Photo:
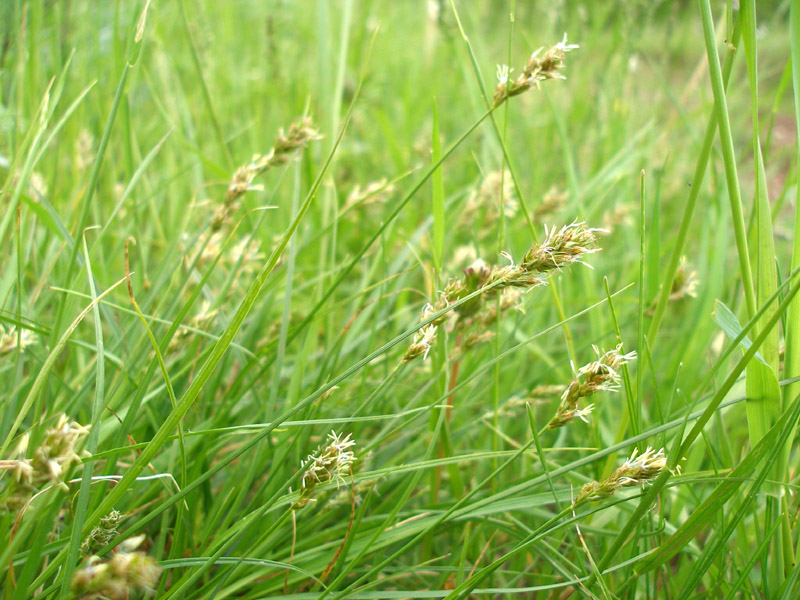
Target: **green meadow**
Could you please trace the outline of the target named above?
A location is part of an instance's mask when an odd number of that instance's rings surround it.
[[[800,360],[800,215],[797,204],[800,103],[800,1],[590,2],[491,0],[271,0],[3,0],[0,7],[0,535],[0,592],[2,600],[86,598],[369,600],[500,598],[748,598],[791,599],[800,596],[799,474]]]

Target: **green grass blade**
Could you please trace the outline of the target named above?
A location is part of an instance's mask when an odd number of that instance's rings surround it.
[[[185,0],[179,0],[178,5],[180,10],[183,29],[187,39],[196,76],[201,88],[204,102],[213,126],[214,132],[217,138],[217,142],[225,160],[229,170],[233,170],[235,164],[231,153],[221,127],[217,113],[212,101],[202,68],[198,50],[187,19],[185,5]]]
[[[690,228],[693,222],[695,207],[703,186],[703,182],[710,157],[717,126],[717,116],[713,113],[708,122],[694,172],[688,198],[681,217],[678,233],[672,253],[661,283],[661,287],[654,313],[648,329],[647,336],[651,344],[655,343],[672,289],[672,285],[684,252]],[[741,33],[740,18],[737,17],[731,41],[725,56],[722,75],[724,89],[727,87],[735,55],[735,49]]]
[[[87,277],[93,304],[92,311],[94,319],[95,335],[95,344],[97,359],[95,389],[91,413],[91,426],[85,449],[91,454],[95,453],[98,446],[100,421],[104,405],[105,383],[105,371],[104,348],[102,324],[97,301],[97,295],[85,234],[82,236],[84,257],[87,270]],[[69,598],[71,577],[77,562],[80,547],[82,540],[82,524],[88,509],[94,463],[84,465],[78,498],[69,545],[69,551],[64,568],[60,598]]]
[[[795,151],[798,157],[798,168],[800,168],[800,0],[791,0],[790,21],[792,77],[794,93],[795,122],[796,126],[798,146]],[[786,320],[784,378],[794,378],[800,376],[800,299],[789,306]],[[800,265],[800,209],[796,208],[795,215],[791,265],[792,271]],[[789,384],[784,390],[784,403],[800,394],[800,382]]]
[[[720,300],[716,300],[712,317],[726,335],[732,340],[738,339],[738,342],[744,351],[748,350],[752,345],[752,343],[747,335],[743,333],[743,328],[734,313]],[[765,360],[757,350],[754,357],[763,364],[767,366]]]
[[[755,314],[757,308],[755,290],[750,262],[742,202],[724,84],[716,44],[713,20],[709,0],[699,0],[707,55],[715,104],[715,110],[722,148],[728,192],[733,220],[741,276],[743,285],[748,318]]]
[[[443,177],[443,170],[440,165],[432,174],[432,203],[433,225],[433,259],[436,270],[441,273],[443,256],[446,224],[444,188]],[[433,108],[432,147],[432,164],[438,164],[441,160],[441,145],[439,131],[439,119],[437,102],[434,97]]]
[[[775,266],[775,250],[773,238],[771,212],[768,196],[765,173],[758,134],[758,90],[755,11],[755,1],[745,0],[742,10],[743,35],[751,97],[753,128],[753,147],[755,159],[755,180],[756,184],[755,205],[757,242],[756,251],[756,304],[760,307],[777,288],[777,274]],[[763,346],[758,349],[767,365],[754,363],[748,370],[747,392],[750,399],[747,406],[748,422],[751,444],[755,444],[771,426],[780,412],[780,391],[777,383],[778,365],[778,331],[775,327],[766,338]]]
[[[131,66],[126,63],[116,89],[110,112],[106,122],[96,156],[94,160],[88,186],[82,201],[77,223],[76,231],[81,232],[86,228],[91,204],[96,191],[100,176],[101,167],[103,163],[109,143],[114,122],[123,98],[125,88]],[[65,275],[63,279],[62,287],[70,288],[78,254],[79,245],[76,243],[71,246]],[[63,296],[60,301],[52,331],[53,338],[59,334],[63,317],[66,310],[67,297]]]

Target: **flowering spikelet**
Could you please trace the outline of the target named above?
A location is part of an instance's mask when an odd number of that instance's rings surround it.
[[[489,285],[496,284],[494,289],[495,293],[505,288],[511,287],[524,289],[526,291],[545,284],[545,280],[540,273],[529,268],[524,263],[516,265],[507,253],[502,254],[510,261],[510,265],[500,266],[494,266],[488,275],[485,281],[485,285]]]
[[[388,182],[386,178],[382,178],[379,180],[371,182],[362,189],[360,185],[356,185],[349,194],[342,210],[344,212],[356,207],[363,208],[385,204],[396,191],[396,186],[392,183]]]
[[[300,497],[293,508],[302,508],[310,502],[315,488],[320,484],[337,479],[341,479],[343,473],[348,473],[352,464],[356,459],[355,454],[349,449],[355,446],[355,441],[350,438],[350,434],[342,437],[333,430],[328,437],[329,443],[317,453],[308,456],[301,466],[304,470],[301,481]]]
[[[71,592],[77,595],[100,594],[113,600],[121,600],[129,598],[135,592],[153,592],[162,570],[155,559],[137,549],[145,539],[144,534],[124,540],[113,552],[110,559],[104,560],[95,555],[89,556],[84,562],[82,567],[73,574],[71,581]]]
[[[546,275],[551,271],[567,267],[575,263],[587,264],[583,261],[584,255],[599,251],[596,234],[598,229],[586,227],[583,222],[573,222],[572,224],[564,226],[559,230],[545,227],[545,240],[539,244],[534,245],[528,250],[519,264],[515,264],[508,253],[502,253],[510,261],[510,265],[493,267],[483,283],[489,285],[499,281],[497,288],[514,287],[529,289],[544,284]]]
[[[11,470],[11,477],[0,492],[0,509],[15,510],[21,507],[45,485],[54,485],[68,492],[68,485],[63,481],[72,465],[80,462],[81,458],[77,453],[77,445],[88,433],[88,428],[70,420],[63,413],[59,418],[55,427],[47,430],[41,444],[33,453],[33,458],[27,458],[29,435],[23,436],[14,454],[15,458],[8,460],[0,460],[0,470]]]
[[[93,554],[107,545],[118,533],[117,528],[123,517],[123,514],[113,509],[110,513],[100,519],[99,525],[95,526],[81,544],[80,551],[83,556],[88,556]]]
[[[569,225],[563,226],[559,231],[554,227],[549,229],[545,228],[545,240],[540,244],[531,248],[523,258],[522,264],[526,270],[542,272],[542,273],[568,266],[574,263],[587,264],[582,261],[584,255],[599,251],[595,233],[602,230],[595,228],[587,228],[583,222],[574,222]]]
[[[511,79],[511,69],[506,65],[499,65],[497,71],[498,81],[493,98],[492,108],[497,108],[508,98],[522,93],[533,87],[539,87],[540,82],[550,79],[565,79],[561,72],[564,67],[565,54],[580,46],[567,44],[566,33],[561,42],[551,47],[543,53],[541,48],[532,53],[521,75],[515,79]]]
[[[659,475],[666,467],[667,461],[663,448],[657,451],[649,447],[640,456],[636,448],[631,456],[619,467],[615,470],[609,478],[601,482],[594,481],[584,485],[575,500],[576,505],[583,501],[599,500],[613,496],[619,488],[644,485]]]
[[[234,174],[228,187],[223,205],[218,210],[211,224],[212,230],[217,231],[235,213],[239,206],[241,197],[247,192],[258,188],[251,184],[257,176],[270,169],[287,163],[295,153],[305,147],[308,143],[321,137],[309,117],[304,117],[291,124],[287,132],[281,129],[271,150],[266,155],[254,155],[249,163],[238,168]]]
[[[462,339],[459,350],[460,355],[494,338],[494,332],[490,330],[504,314],[512,308],[524,312],[521,301],[522,293],[518,288],[509,287],[502,290],[497,301],[493,300],[482,303],[480,311],[473,316],[462,320],[456,324],[464,331],[474,326],[475,331],[465,334]]]
[[[0,324],[0,356],[11,353],[16,350],[24,352],[25,348],[36,343],[37,339],[36,335],[28,329],[22,329],[19,333],[14,325],[7,330]]]
[[[579,408],[579,399],[593,395],[599,391],[615,391],[619,390],[620,375],[619,370],[621,366],[635,359],[636,355],[634,351],[622,355],[622,343],[615,348],[602,354],[596,346],[593,347],[599,359],[580,368],[576,375],[564,391],[555,415],[548,424],[548,428],[556,428],[564,426],[576,417],[586,421],[586,416],[595,408],[591,404],[583,409]]]
[[[464,280],[451,279],[441,293],[439,297],[433,305],[433,312],[438,312],[444,309],[468,295],[477,288],[470,288],[469,285],[473,280],[473,278],[480,278],[484,263],[481,259],[478,259],[463,271],[465,275]],[[458,314],[463,315],[470,312],[471,306],[473,309],[478,302],[476,298],[476,302],[472,303],[468,302],[459,306],[457,310]],[[453,316],[452,313],[447,313],[433,321],[434,324],[438,325],[446,321]]]
[[[493,339],[494,337],[494,332],[484,330],[470,333],[463,338],[460,349],[462,353],[472,349]]]
[[[436,334],[437,328],[435,321],[424,326],[415,332],[412,341],[403,358],[404,363],[410,361],[420,356],[426,358]],[[430,304],[426,304],[422,311],[420,321],[425,321],[435,312],[434,307]]]

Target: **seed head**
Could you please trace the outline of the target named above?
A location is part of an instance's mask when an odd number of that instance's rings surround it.
[[[437,329],[436,320],[424,326],[415,332],[412,341],[403,358],[403,362],[408,362],[421,356],[426,359],[429,351],[436,336]],[[437,310],[429,303],[424,306],[421,314],[420,321],[425,321]],[[443,301],[447,302],[446,296],[442,295]]]
[[[437,327],[431,323],[421,328],[415,333],[412,341],[403,358],[403,362],[409,362],[421,356],[426,359],[436,335]]]
[[[493,291],[497,292],[505,288],[511,287],[518,288],[528,291],[536,287],[547,284],[545,279],[535,272],[529,269],[523,264],[516,265],[512,261],[512,264],[503,266],[495,266],[492,270],[486,280],[486,285],[497,284]]]
[[[295,153],[305,147],[308,143],[321,137],[309,117],[304,117],[291,124],[287,132],[280,128],[272,149],[266,155],[254,155],[249,163],[238,168],[234,173],[228,187],[224,203],[218,209],[212,221],[211,227],[213,231],[219,230],[239,208],[241,198],[248,191],[261,189],[253,184],[254,179],[261,174],[270,169],[287,163]]]
[[[40,446],[34,450],[32,458],[27,458],[29,450],[29,438],[27,434],[22,437],[11,459],[0,460],[0,470],[9,470],[13,474],[0,493],[0,510],[16,510],[24,506],[27,501],[45,485],[57,486],[64,491],[68,491],[68,487],[64,480],[73,464],[79,463],[81,459],[77,452],[77,447],[82,439],[88,434],[88,428],[70,420],[63,413],[59,418],[55,427],[47,430]]]
[[[559,410],[547,426],[551,428],[558,428],[566,425],[576,418],[579,418],[586,423],[589,422],[587,418],[595,408],[595,404],[591,404],[582,409],[578,408],[566,408],[563,410]]]
[[[329,443],[317,453],[308,456],[301,466],[304,470],[301,480],[300,497],[293,507],[302,508],[310,502],[314,490],[319,484],[334,480],[341,480],[343,474],[349,473],[352,464],[356,459],[355,454],[350,449],[356,444],[349,433],[344,438],[332,430],[328,437]]]
[[[362,191],[361,185],[356,185],[350,193],[342,210],[343,212],[356,207],[362,209],[385,204],[395,192],[397,187],[392,183],[388,182],[386,178],[368,183]]]
[[[563,226],[559,231],[554,227],[549,229],[545,226],[545,239],[541,244],[532,247],[523,258],[522,264],[526,269],[544,273],[578,263],[587,264],[582,261],[584,255],[599,251],[596,234],[600,229],[586,227],[583,222],[574,222],[569,225]]]
[[[542,47],[532,53],[521,75],[512,81],[510,77],[512,70],[506,65],[499,66],[497,71],[498,81],[493,98],[492,108],[498,108],[507,98],[518,95],[533,87],[539,88],[540,82],[551,79],[564,79],[562,73],[566,54],[580,46],[567,44],[566,33],[561,42],[551,47],[542,54]]]
[[[644,486],[659,475],[666,467],[667,461],[663,448],[656,451],[649,446],[643,454],[638,455],[638,449],[634,450],[630,457],[619,467],[615,470],[609,478],[601,482],[594,481],[584,485],[575,500],[576,505],[585,500],[589,501],[603,499],[613,496],[619,488],[640,485]]]
[[[71,585],[72,593],[78,595],[101,594],[113,600],[121,600],[129,598],[135,592],[153,592],[162,570],[156,561],[145,553],[137,550],[146,537],[142,535],[127,539],[118,546],[108,560],[104,560],[95,555],[90,556],[83,562],[84,566],[73,574]]]
[[[618,391],[620,379],[619,370],[621,366],[628,363],[636,358],[636,351],[622,354],[622,343],[613,349],[601,354],[597,346],[593,346],[594,351],[598,355],[598,359],[580,368],[577,376],[582,376],[584,380],[583,392],[589,391],[581,395],[589,395],[598,391]]]
[[[581,261],[582,256],[599,250],[594,233],[596,229],[587,228],[583,223],[573,223],[558,230],[554,228],[546,232],[545,241],[530,248],[520,264],[516,264],[508,253],[501,253],[511,264],[490,266],[479,257],[464,270],[462,279],[451,279],[432,305],[426,305],[421,320],[425,321],[433,314],[438,313],[461,301],[452,311],[442,315],[418,331],[404,357],[405,362],[427,354],[436,331],[428,325],[438,326],[450,318],[452,326],[466,334],[465,341],[474,345],[488,339],[481,331],[465,332],[467,328],[476,324],[485,328],[496,321],[500,313],[518,305],[520,294],[544,284],[551,271]],[[501,294],[500,303],[484,302],[485,298],[496,299]],[[476,295],[465,302],[465,298],[488,287],[483,294]],[[461,351],[466,350],[468,346],[461,346]]]
[[[117,528],[125,515],[113,509],[110,513],[100,519],[99,525],[94,527],[87,537],[83,541],[80,549],[81,555],[86,556],[92,555],[107,545],[118,533]]]
[[[486,302],[486,307],[478,314],[477,320],[484,329],[492,326],[502,314],[511,309],[515,308],[520,311],[524,312],[521,301],[522,293],[519,288],[509,287],[501,290],[499,302]]]
[[[580,368],[575,376],[564,391],[555,415],[548,425],[551,429],[564,426],[576,417],[586,421],[585,416],[591,411],[587,409],[579,410],[579,399],[590,396],[600,391],[615,391],[619,390],[620,375],[619,370],[621,366],[635,359],[636,353],[632,351],[626,354],[622,354],[622,344],[602,354],[596,346],[593,347],[599,359],[589,363]]]
[[[16,350],[20,352],[24,352],[25,348],[34,344],[37,342],[37,337],[33,332],[27,329],[17,330],[16,326],[12,326],[7,330],[0,324],[0,356],[10,353]]]

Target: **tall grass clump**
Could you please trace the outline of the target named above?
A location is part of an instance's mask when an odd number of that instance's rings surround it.
[[[313,11],[292,3],[10,0],[0,4],[0,426],[0,595],[3,599],[132,598],[595,598],[796,598],[800,592],[798,472],[800,265],[797,200],[800,106],[800,2],[676,3],[316,2]]]

